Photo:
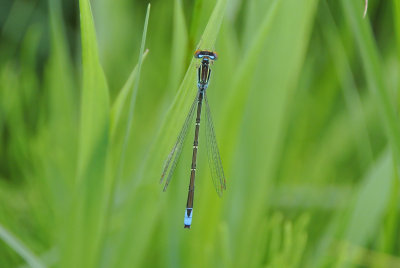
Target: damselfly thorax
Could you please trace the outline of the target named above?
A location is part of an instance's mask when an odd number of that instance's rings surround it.
[[[198,69],[198,89],[201,91],[205,91],[203,90],[207,89],[211,73],[210,65],[213,61],[217,59],[217,54],[214,52],[203,50],[197,50],[195,53],[195,58],[197,58],[202,59],[201,64]]]

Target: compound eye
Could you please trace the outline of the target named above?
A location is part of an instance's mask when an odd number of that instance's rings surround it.
[[[197,50],[196,50],[194,54],[194,57],[197,58],[201,58],[204,56],[200,54],[202,53],[201,52],[203,51]]]
[[[215,52],[213,52],[212,58],[213,60],[217,60],[218,58],[218,54]]]

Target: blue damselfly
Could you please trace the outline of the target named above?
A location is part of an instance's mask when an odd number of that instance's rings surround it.
[[[194,57],[201,60],[198,70],[198,84],[197,82],[198,91],[183,125],[176,142],[166,160],[160,182],[161,184],[165,180],[164,191],[166,190],[172,178],[173,173],[181,154],[183,145],[188,132],[189,125],[192,123],[195,112],[196,111],[195,129],[193,147],[193,151],[190,178],[189,188],[187,201],[184,220],[184,228],[190,228],[191,226],[193,211],[194,191],[196,172],[196,168],[200,125],[203,99],[205,102],[205,121],[207,152],[208,159],[214,185],[219,196],[221,196],[223,191],[226,190],[226,183],[223,169],[214,129],[211,113],[206,93],[208,86],[211,73],[210,65],[218,58],[215,52],[204,50],[196,50]]]

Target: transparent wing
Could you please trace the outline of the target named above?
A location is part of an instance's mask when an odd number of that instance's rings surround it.
[[[163,171],[160,181],[160,185],[164,180],[167,173],[168,175],[166,179],[163,191],[166,191],[168,184],[172,178],[172,175],[180,157],[185,139],[187,135],[189,126],[193,119],[195,113],[197,100],[199,99],[197,94],[191,106],[188,114],[185,120],[182,128],[179,134],[176,142],[174,146],[168,156],[164,164]]]
[[[207,97],[205,93],[206,112],[205,110],[206,118],[206,134],[207,154],[210,168],[214,185],[215,188],[219,196],[222,196],[222,192],[226,189],[226,182],[221,160],[219,151],[217,143],[210,109]]]

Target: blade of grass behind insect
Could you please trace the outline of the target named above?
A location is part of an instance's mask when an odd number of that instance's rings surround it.
[[[68,216],[69,220],[65,222],[65,235],[61,249],[61,267],[97,267],[104,231],[105,215],[107,199],[110,195],[110,191],[107,187],[110,183],[106,181],[105,170],[109,136],[109,96],[107,82],[99,60],[95,29],[89,0],[79,0],[80,13],[82,53],[82,86],[80,116],[79,145],[77,179]]]
[[[376,101],[379,108],[388,137],[394,152],[398,159],[400,156],[400,127],[389,93],[382,70],[383,70],[382,65],[376,44],[372,36],[372,31],[370,25],[363,19],[361,14],[359,14],[360,7],[359,2],[342,0],[341,2],[345,13],[346,18],[352,28],[356,40],[358,45],[363,63],[364,70],[368,84],[369,89],[376,95]]]
[[[130,197],[127,203],[125,214],[126,218],[121,227],[122,233],[124,234],[118,247],[120,250],[115,259],[120,267],[131,265],[133,263],[140,263],[143,250],[147,247],[145,236],[152,232],[156,224],[161,224],[155,221],[160,208],[159,200],[162,194],[162,188],[157,187],[156,183],[161,175],[162,162],[167,155],[169,147],[173,144],[184,120],[187,111],[197,92],[195,75],[196,75],[195,67],[196,61],[192,59],[181,85],[168,111],[162,124],[155,136],[154,142],[148,153],[145,156],[141,169],[132,181],[132,185],[127,187],[130,191]],[[218,30],[223,17],[227,0],[219,0],[216,5],[206,28],[201,42],[207,46],[212,46],[215,42]],[[146,203],[146,209],[139,208],[138,204]],[[140,234],[136,230],[141,230]],[[159,193],[153,192],[159,190]],[[131,249],[134,249],[133,254]]]
[[[230,169],[231,165],[229,161],[233,160],[223,156],[232,156],[237,140],[238,130],[241,123],[241,109],[245,106],[246,98],[235,98],[236,103],[229,103],[229,109],[223,109],[219,116],[222,127],[219,127],[217,135],[224,135],[223,139],[217,137],[221,151],[221,155],[227,179],[227,188],[229,189],[224,196],[223,200],[219,199],[214,191],[207,191],[201,202],[198,206],[200,208],[196,211],[203,211],[208,215],[197,214],[197,219],[198,225],[196,229],[201,229],[197,232],[202,236],[196,238],[200,240],[213,241],[215,229],[208,226],[217,226],[220,219],[222,203],[221,201],[229,203],[228,198],[235,195],[230,187],[232,182],[230,174],[235,173]],[[233,94],[232,91],[236,92],[240,90],[245,91],[249,89],[244,81],[240,89],[236,82],[238,80],[237,75],[239,71],[246,69],[242,65],[249,67],[249,56],[246,54],[238,60],[242,62],[233,69],[234,75],[225,76],[226,80],[219,86],[213,86],[212,90],[219,88],[219,91],[224,93],[222,98],[217,102],[221,106],[228,106],[225,104],[233,100],[229,97]],[[204,177],[203,189],[212,189],[211,182],[206,173]],[[228,61],[232,60],[220,57],[222,61],[218,62],[218,67]],[[271,10],[269,10],[266,17],[263,21],[271,20]],[[270,5],[275,6],[279,5],[277,0]],[[200,250],[193,247],[189,252]],[[235,262],[238,255],[233,254]],[[215,94],[210,88],[209,94]],[[238,53],[236,50],[233,56],[235,57]],[[213,79],[221,79],[220,75]],[[228,51],[224,51],[224,55],[227,55]],[[254,56],[260,51],[255,51]],[[259,61],[254,60],[253,64]],[[232,246],[232,251],[236,248]],[[192,256],[188,258],[193,258],[196,256]],[[260,47],[264,44],[259,44]],[[230,67],[224,70],[229,70]],[[234,124],[231,127],[230,123]],[[259,33],[261,30],[257,30]],[[257,35],[254,39],[257,39]],[[234,82],[228,82],[233,80]],[[263,24],[260,28],[264,26]]]
[[[245,9],[245,14],[246,14],[244,23],[243,38],[242,38],[244,42],[243,47],[246,50],[250,50],[254,44],[255,36],[259,35],[261,27],[259,26],[264,23],[265,23],[266,13],[271,11],[276,7],[273,7],[277,4],[276,1],[263,1],[251,0],[249,1],[244,1],[243,5]]]
[[[232,159],[228,158],[233,156],[237,146],[239,131],[242,122],[243,112],[247,99],[246,95],[249,89],[248,83],[252,76],[252,72],[259,61],[257,59],[270,29],[271,23],[274,19],[281,2],[277,0],[272,3],[267,5],[271,7],[263,18],[263,22],[256,31],[258,34],[250,41],[254,45],[239,60],[241,64],[237,64],[233,70],[233,75],[225,76],[226,80],[218,87],[213,85],[213,89],[218,88],[220,92],[224,93],[218,103],[222,108],[218,107],[219,113],[218,135],[219,146],[227,180],[227,188],[229,189],[224,196],[222,201],[228,203],[235,196],[230,187],[232,184],[232,178],[231,174],[235,174],[232,168]],[[212,241],[215,230],[209,226],[216,226],[220,220],[223,204],[214,191],[208,191],[200,206],[198,211],[204,207],[203,211],[208,215],[199,215],[197,218],[201,235],[201,239]],[[203,185],[204,189],[210,189],[212,182],[208,177],[206,172]],[[227,61],[233,61],[229,59],[223,58],[218,64],[222,64]],[[238,52],[236,50],[233,56],[236,57]],[[215,94],[210,89],[208,94]],[[238,197],[235,202],[240,202]],[[264,7],[262,4],[259,8]],[[239,176],[240,172],[235,175]],[[223,135],[222,139],[219,135]],[[220,76],[214,79],[221,78]],[[233,253],[233,256],[238,256]],[[230,67],[225,70],[229,70]]]
[[[224,14],[226,9],[227,1],[228,0],[219,0],[216,4],[216,5],[213,11],[205,29],[199,43],[197,47],[200,49],[212,49],[215,45],[215,43],[217,39]]]
[[[202,7],[204,3],[204,0],[195,0],[193,5],[192,14],[192,18],[190,22],[190,26],[188,35],[189,39],[189,46],[194,46],[194,44],[198,41],[194,40],[196,39],[198,35],[197,34],[199,31],[200,21],[201,17],[201,13]]]
[[[33,268],[43,268],[47,266],[45,264],[41,262],[40,258],[39,258],[27,247],[16,237],[9,232],[1,225],[0,226],[0,237],[4,242],[5,243],[16,252]]]
[[[163,153],[162,155],[167,156],[169,150],[175,140],[184,120],[191,104],[197,92],[196,85],[196,72],[195,70],[196,60],[192,59],[184,78],[174,99],[168,110],[160,128],[155,137],[155,140],[152,147],[144,160],[144,164],[142,170],[138,173],[141,174],[146,171],[159,171],[161,172],[153,172],[151,177],[155,176],[154,179],[162,175],[156,175],[159,173],[161,174],[162,158],[150,159],[150,156],[155,155],[160,155],[159,153],[155,154],[155,150]],[[219,28],[221,24],[227,0],[219,0],[216,5],[201,39],[199,46],[212,47],[216,40]],[[134,183],[136,184],[140,182],[143,175],[138,175],[139,179]],[[171,120],[172,117],[175,120]]]

